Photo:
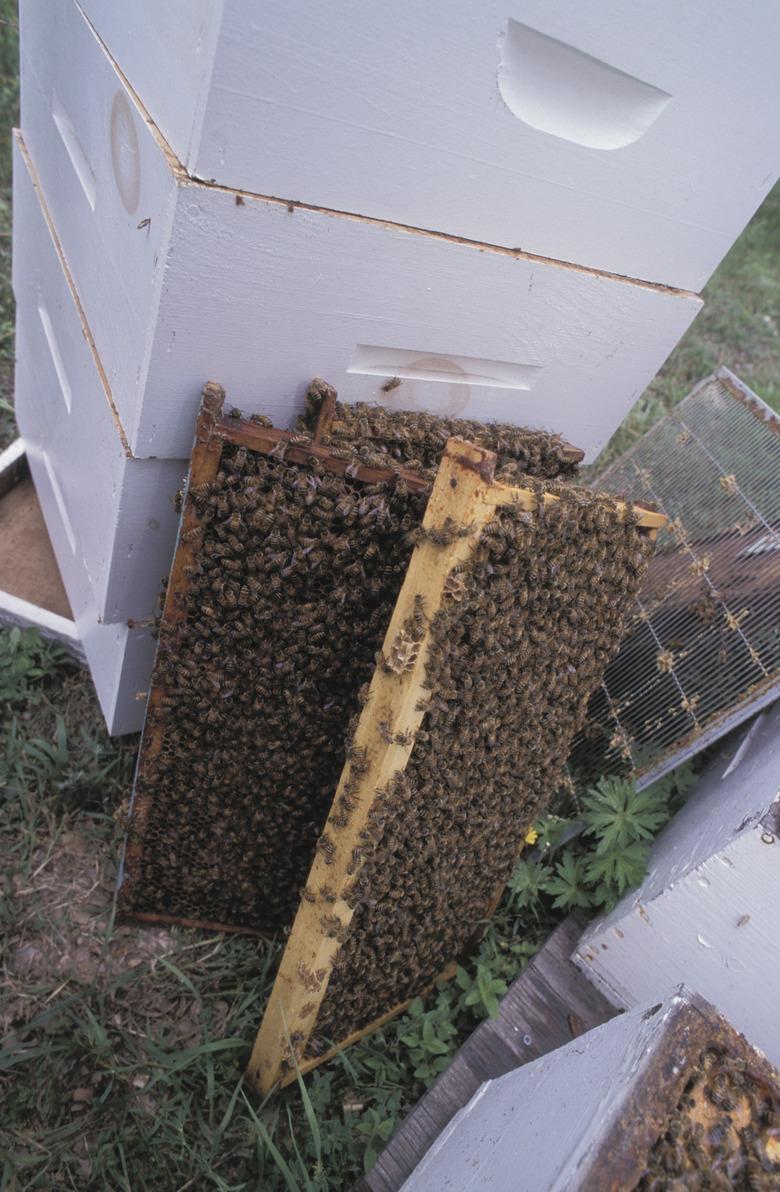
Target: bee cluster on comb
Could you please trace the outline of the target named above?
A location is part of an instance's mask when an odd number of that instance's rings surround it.
[[[553,433],[510,425],[436,416],[425,412],[397,410],[365,403],[347,404],[336,402],[334,393],[316,381],[309,390],[306,413],[299,421],[299,429],[317,436],[318,440],[338,450],[346,448],[365,462],[380,467],[402,465],[433,478],[448,438],[459,437],[493,452],[497,456],[496,479],[513,484],[525,476],[548,478],[574,476],[584,453]]]
[[[619,643],[623,624],[650,555],[658,516],[559,481],[528,480],[522,489],[494,482],[490,452],[454,438],[447,445],[365,704],[357,723],[334,806],[323,833],[249,1068],[263,1091],[293,1075],[294,1061],[306,1069],[382,1020],[429,987],[461,953],[491,910],[520,850],[527,827],[558,786],[573,735],[582,723],[589,695]]]
[[[442,606],[432,620],[424,685],[426,708],[408,763],[376,797],[360,849],[363,862],[348,900],[356,907],[348,939],[338,953],[310,1047],[312,1055],[359,1030],[433,982],[451,959],[461,954],[513,868],[530,824],[558,787],[571,741],[582,723],[588,698],[619,641],[653,544],[631,518],[620,519],[614,506],[598,498],[562,493],[560,500],[533,513],[502,507],[484,529],[467,564],[458,566]]]
[[[358,443],[340,452],[316,447],[310,434],[266,430],[263,419],[244,421],[237,410],[225,419],[220,410],[217,456],[191,474],[166,615],[162,624],[128,835],[119,905],[127,915],[269,934],[289,925],[344,763],[346,727],[359,709],[360,688],[369,680],[426,505],[431,481],[425,474],[411,475],[386,453],[368,476]],[[311,387],[321,398],[334,392],[321,381]],[[524,431],[528,443],[548,437]]]
[[[780,1095],[765,1073],[755,1071],[749,1060],[714,1045],[704,1050],[688,1074],[683,1093],[648,1155],[646,1169],[636,1186],[639,1192],[664,1192],[671,1187],[729,1190],[739,1188],[768,1192],[780,1184]]]
[[[120,905],[125,913],[271,933],[289,924],[344,761],[345,726],[358,708],[359,689],[369,678],[412,548],[409,533],[421,520],[428,490],[400,492],[394,476],[374,485],[326,471],[317,459],[297,465],[248,448],[225,439],[214,478],[189,485],[182,545],[189,557],[169,595],[182,615],[172,624],[163,619],[131,817]],[[225,434],[241,435],[239,420]],[[162,736],[160,749],[153,749],[155,734]]]

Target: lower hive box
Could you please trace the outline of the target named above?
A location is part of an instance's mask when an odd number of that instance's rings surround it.
[[[352,448],[321,446],[312,434],[277,431],[260,421],[222,415],[222,390],[209,385],[199,424],[180,534],[164,612],[131,813],[120,895],[121,910],[132,917],[267,933],[289,926],[343,766],[346,727],[358,709],[360,688],[369,681],[426,506],[435,468],[412,471],[385,456],[372,468]],[[493,428],[493,438],[512,432],[522,459],[505,458],[506,467],[554,472],[565,462],[557,437],[513,428]],[[335,409],[335,392],[322,381],[312,384],[311,407]]]
[[[527,1187],[539,1192],[664,1192],[743,1189],[770,1192],[780,1186],[780,1077],[763,1056],[701,997],[682,987],[653,1007],[639,1006],[537,1060],[482,1085],[468,1104],[454,1117],[402,1187],[404,1192],[424,1192],[444,1188],[457,1192],[478,1187],[505,1192]]]
[[[348,750],[345,768],[313,863],[250,1064],[250,1077],[263,1091],[291,1079],[390,1017],[441,976],[447,974],[492,909],[519,853],[526,830],[559,783],[572,737],[582,723],[589,697],[619,643],[624,621],[642,578],[662,516],[556,480],[528,479],[523,489],[494,480],[495,454],[455,437],[445,447],[415,547]]]

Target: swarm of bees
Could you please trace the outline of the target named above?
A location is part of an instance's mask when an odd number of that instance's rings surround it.
[[[349,723],[356,715],[401,586],[430,490],[411,493],[398,475],[397,457],[387,448],[352,440],[343,455],[362,462],[361,451],[381,454],[383,468],[395,460],[386,482],[371,484],[325,471],[314,457],[296,467],[285,459],[284,442],[269,455],[239,444],[240,410],[229,411],[237,441],[224,444],[215,480],[191,485],[186,501],[195,514],[181,540],[192,558],[183,569],[183,619],[162,629],[152,684],[162,694],[147,718],[147,732],[162,736],[161,749],[140,767],[135,796],[144,813],[130,818],[128,841],[137,841],[120,895],[124,913],[223,926],[265,934],[289,927],[345,761]],[[513,429],[526,467],[551,470],[556,437]],[[414,626],[388,662],[404,668],[418,648]],[[434,474],[432,439],[442,446],[448,434],[427,418],[425,468]],[[312,437],[301,430],[291,441],[306,445]],[[392,439],[392,419],[384,427]]]
[[[153,680],[167,692],[159,713],[166,723],[162,751],[144,771],[136,795],[151,790],[140,863],[122,887],[124,910],[227,925],[266,934],[289,925],[344,762],[346,725],[357,710],[359,689],[369,678],[413,548],[408,536],[424,514],[426,494],[400,494],[393,482],[370,486],[311,467],[297,467],[239,446],[225,445],[215,482],[190,490],[202,534],[185,590],[186,616],[181,624],[161,635]]]
[[[780,1091],[750,1069],[747,1061],[718,1048],[707,1048],[699,1058],[686,1083],[683,1094],[648,1156],[646,1170],[636,1187],[643,1192],[666,1192],[671,1188],[719,1190],[743,1189],[751,1191],[777,1189],[780,1184]]]
[[[309,1059],[370,1024],[435,981],[448,963],[464,951],[512,870],[530,824],[560,784],[571,741],[583,722],[589,697],[618,646],[653,545],[631,513],[622,521],[612,501],[565,483],[524,480],[539,495],[536,514],[505,505],[486,526],[468,563],[459,566],[440,609],[431,620],[425,683],[425,715],[406,766],[376,795],[361,845],[362,860],[347,898],[355,908],[347,938],[338,953],[307,1051]],[[542,497],[553,488],[562,499],[546,506]]]
[[[582,453],[571,448],[559,435],[510,425],[461,419],[450,419],[415,411],[393,411],[364,403],[348,404],[336,403],[334,419],[321,441],[337,449],[347,449],[367,464],[378,467],[403,466],[433,477],[448,437],[458,436],[497,454],[496,479],[506,483],[514,483],[526,476],[546,478],[575,476]],[[299,424],[299,429],[315,433],[323,396],[321,390],[312,385],[307,402],[307,409]]]

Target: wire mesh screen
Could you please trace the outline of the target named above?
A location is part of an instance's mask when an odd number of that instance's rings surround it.
[[[589,708],[588,724],[576,740],[569,767],[575,780],[586,783],[605,773],[632,773],[643,787],[780,695],[780,422],[770,409],[725,368],[704,381],[626,453],[599,476],[594,486],[654,504],[671,518],[667,529],[662,531],[636,607],[635,619]]]

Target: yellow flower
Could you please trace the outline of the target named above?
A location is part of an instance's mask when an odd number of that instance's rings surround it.
[[[533,827],[529,829],[524,838],[525,843],[529,845],[535,844],[538,838],[538,833]]]

